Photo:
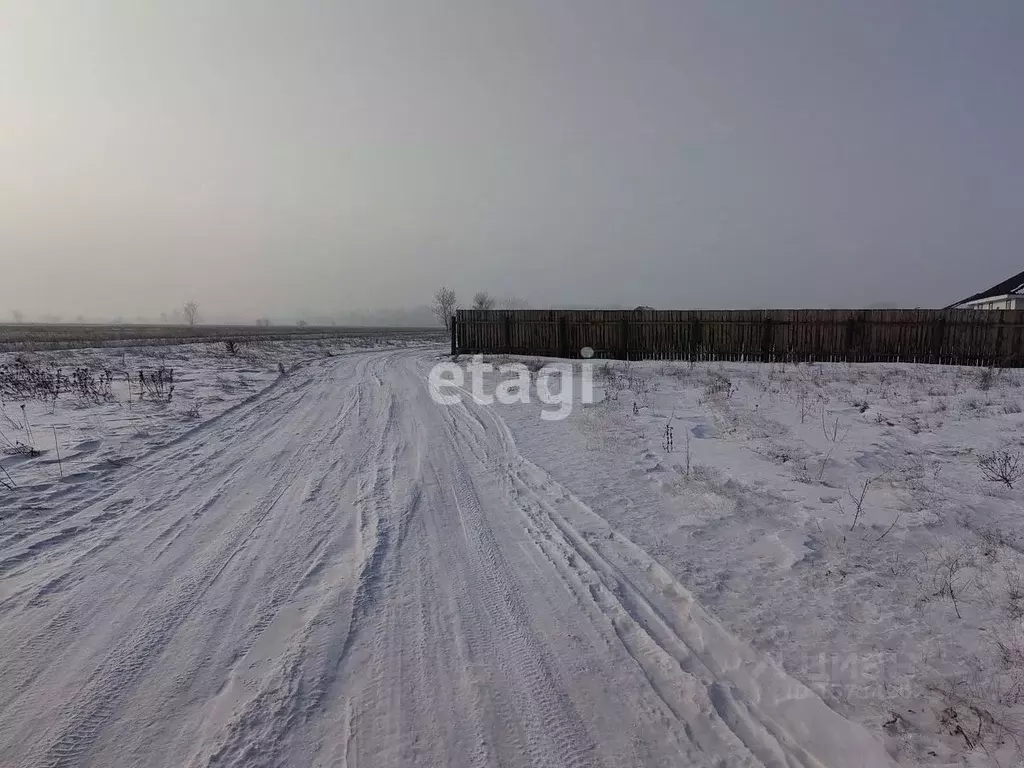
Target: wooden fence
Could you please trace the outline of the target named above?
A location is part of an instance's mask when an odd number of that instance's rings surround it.
[[[588,347],[596,358],[688,360],[911,362],[1024,367],[1024,310],[775,310],[723,311],[701,310],[458,310],[451,329],[452,354],[498,353],[579,358]]]

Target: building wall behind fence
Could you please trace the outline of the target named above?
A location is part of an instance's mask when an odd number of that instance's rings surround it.
[[[915,310],[458,310],[452,340],[453,353],[502,353],[576,358],[588,346],[597,358],[633,359],[762,360],[941,363],[1024,367],[1024,310]]]

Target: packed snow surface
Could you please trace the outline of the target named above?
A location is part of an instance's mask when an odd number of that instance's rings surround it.
[[[427,374],[442,350],[417,348],[364,351],[318,358],[262,379],[264,386],[144,446],[132,460],[61,476],[29,466],[46,457],[18,456],[10,475],[17,487],[0,496],[0,766],[793,766],[870,767],[923,757],[881,728],[867,709],[816,684],[804,666],[780,662],[799,628],[772,646],[763,639],[766,621],[743,599],[718,601],[730,620],[717,619],[688,578],[712,599],[713,558],[742,575],[751,594],[808,584],[792,574],[824,545],[861,553],[864,531],[878,549],[923,523],[905,510],[864,503],[863,519],[850,528],[854,501],[834,512],[849,477],[824,485],[847,458],[862,460],[874,479],[873,454],[846,437],[855,417],[870,424],[859,406],[809,422],[825,436],[819,454],[798,447],[799,428],[774,428],[781,398],[741,412],[732,396],[705,369],[693,383],[645,368],[635,386],[621,370],[604,370],[602,403],[579,408],[564,422],[541,421],[534,406],[482,406],[467,395],[456,405],[438,406],[428,393]],[[764,456],[764,467],[796,462],[774,488],[754,477],[765,468],[747,458],[734,487],[708,467],[729,454],[729,426]],[[807,592],[777,596],[799,622],[814,612],[816,652],[836,645],[820,629],[836,625],[824,604]],[[832,599],[858,578],[813,572]],[[772,498],[772,509],[760,516],[736,510]],[[681,579],[687,546],[699,571]],[[663,428],[676,423],[674,447],[661,439]],[[963,591],[961,613],[972,616],[969,589]],[[748,532],[730,546],[721,533]],[[717,592],[736,590],[725,576]],[[800,511],[781,522],[784,506]],[[863,583],[856,599],[871,600]]]

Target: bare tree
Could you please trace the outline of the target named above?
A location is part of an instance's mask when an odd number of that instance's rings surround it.
[[[450,330],[450,326],[452,317],[457,308],[457,301],[455,291],[443,285],[437,292],[434,297],[434,302],[431,308],[432,313],[444,326],[446,330]]]
[[[525,300],[515,297],[508,297],[500,302],[502,309],[509,310],[529,309],[529,303]]]
[[[481,291],[474,294],[472,308],[478,310],[492,310],[495,306],[495,300],[486,291]]]
[[[186,324],[190,326],[196,325],[198,320],[198,304],[194,301],[190,300],[183,305],[182,311]]]
[[[24,317],[23,313],[19,310],[14,310],[12,313],[13,321],[16,323],[21,323],[24,321]]]

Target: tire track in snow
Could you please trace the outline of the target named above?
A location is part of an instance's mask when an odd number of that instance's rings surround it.
[[[223,441],[216,441],[204,451],[201,439],[208,432],[222,432],[243,427],[247,423],[270,416],[278,421],[286,417],[295,404],[295,394],[300,399],[309,379],[298,382],[289,381],[284,388],[276,383],[162,446],[152,449],[136,459],[131,466],[109,471],[113,481],[97,491],[92,484],[58,487],[48,497],[60,503],[50,508],[53,515],[33,518],[9,548],[0,548],[0,578],[42,554],[59,556],[65,547],[52,552],[53,544],[68,543],[77,535],[93,532],[93,525],[69,525],[64,529],[70,534],[55,542],[51,533],[33,541],[25,540],[50,528],[84,514],[95,514],[96,508],[106,504],[125,488],[142,482],[159,484],[160,476],[168,476],[167,467],[175,467],[182,460],[192,459],[207,465],[213,465],[227,449]],[[130,517],[134,518],[175,502],[189,489],[187,485],[179,484],[177,491],[153,504],[134,511]],[[6,521],[17,525],[19,517]],[[23,489],[22,493],[32,493],[34,489]],[[271,421],[268,428],[272,429],[276,422]]]
[[[50,743],[36,763],[47,768],[58,768],[75,764],[84,750],[88,748],[103,722],[113,713],[116,699],[126,687],[134,684],[143,669],[173,637],[174,631],[246,544],[249,538],[284,495],[293,478],[283,475],[270,492],[263,497],[252,512],[252,519],[245,524],[252,527],[238,541],[208,554],[195,563],[190,570],[175,580],[152,608],[146,611],[139,621],[139,626],[127,635],[110,653],[77,696],[65,708],[55,732],[47,739]]]
[[[488,414],[494,426],[494,452],[507,455],[506,467],[509,496],[531,521],[537,543],[573,590],[584,585],[593,602],[607,618],[621,642],[666,706],[680,722],[687,737],[709,756],[730,755],[730,765],[801,766],[816,768],[827,764],[803,746],[815,742],[832,765],[869,766],[892,764],[882,747],[861,728],[834,712],[813,692],[725,631],[654,558],[619,534],[611,536],[617,547],[645,566],[646,590],[598,551],[597,546],[581,536],[556,508],[559,501],[572,503],[581,515],[601,519],[536,465],[519,456],[508,429],[496,414],[474,405],[465,406]],[[828,740],[831,732],[848,747],[837,749]],[[652,592],[663,606],[659,608],[644,592]],[[759,701],[769,701],[771,710],[758,706]],[[545,541],[549,542],[560,556],[553,556]]]
[[[429,361],[406,351],[356,355],[307,370],[307,381],[289,383],[127,470],[103,491],[88,481],[72,492],[38,499],[52,505],[30,537],[1,545],[0,560],[73,526],[81,530],[11,567],[2,584],[14,587],[0,605],[0,638],[24,655],[0,654],[0,683],[14,695],[0,711],[0,765],[270,766],[279,765],[514,767],[536,766],[828,765],[886,764],[880,746],[721,628],[655,560],[617,534],[601,542],[578,533],[579,520],[598,528],[603,522],[517,452],[505,425],[493,412],[472,403],[440,408],[428,397],[424,375]]]
[[[145,665],[158,656],[178,626],[252,538],[283,495],[302,473],[305,455],[314,451],[322,434],[314,433],[312,445],[292,460],[278,467],[277,479],[216,542],[216,546],[193,558],[186,571],[161,590],[160,598],[141,615],[136,627],[124,635],[63,709],[57,721],[40,740],[43,744],[30,764],[63,765],[76,763],[93,739],[103,722],[111,717],[117,702],[140,676]],[[65,645],[67,638],[56,637],[60,630],[80,626],[63,620],[42,626],[42,636],[36,635],[22,644],[27,649],[52,649],[52,638]],[[191,515],[199,517],[224,500],[231,478],[239,472],[241,465],[236,464],[226,473],[227,477]],[[29,652],[22,667],[31,672],[18,688],[24,690],[39,672],[30,671],[49,655]],[[183,477],[178,483],[185,489],[198,481]],[[200,469],[200,486],[205,473]],[[146,551],[144,546],[137,550],[141,554]],[[324,429],[333,428],[325,421]]]

